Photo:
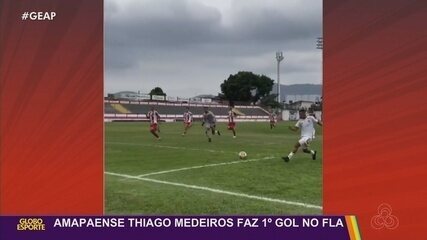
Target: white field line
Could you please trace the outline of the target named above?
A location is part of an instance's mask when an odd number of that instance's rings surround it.
[[[275,157],[265,157],[263,158],[254,159],[246,160],[242,160],[236,161],[226,162],[211,164],[202,165],[189,167],[174,169],[167,170],[156,172],[155,172],[144,174],[137,176],[138,177],[145,177],[149,176],[162,174],[176,172],[202,168],[211,167],[221,166],[235,164],[245,163],[250,162],[254,162],[258,161],[265,160],[273,159]]]
[[[300,202],[277,199],[259,196],[245,194],[228,191],[200,186],[195,185],[191,185],[180,183],[165,181],[147,178],[143,178],[141,177],[115,173],[109,172],[104,172],[109,175],[138,180],[162,184],[175,186],[187,188],[192,189],[200,190],[217,193],[245,198],[259,200],[263,201],[279,203],[289,205],[297,206],[306,208],[319,209],[321,210],[323,208],[321,206],[310,204]]]
[[[108,144],[130,145],[135,146],[154,147],[160,148],[164,148],[181,150],[200,151],[205,151],[213,153],[238,153],[236,152],[227,151],[217,150],[207,149],[189,148],[183,147],[169,146],[163,145],[145,144],[134,143],[118,142],[105,142]]]

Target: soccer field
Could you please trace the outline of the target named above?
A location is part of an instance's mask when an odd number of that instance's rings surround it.
[[[212,214],[216,215],[241,214],[321,214],[322,198],[322,130],[317,127],[316,138],[310,146],[318,151],[317,160],[313,161],[310,156],[299,151],[289,163],[285,163],[280,157],[288,154],[299,137],[299,133],[290,131],[287,127],[295,122],[280,122],[275,129],[270,130],[269,123],[237,123],[237,138],[233,140],[231,132],[226,130],[226,123],[219,123],[218,128],[221,132],[222,136],[214,136],[212,143],[208,142],[200,122],[195,122],[186,136],[182,137],[183,123],[164,123],[160,125],[162,141],[156,141],[149,131],[149,123],[106,123],[105,158],[105,196],[105,213],[110,214],[180,214],[203,215]],[[247,160],[239,160],[238,151],[245,151],[249,154]]]

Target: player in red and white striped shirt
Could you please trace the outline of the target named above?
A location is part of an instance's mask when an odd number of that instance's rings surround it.
[[[151,107],[151,111],[148,112],[146,116],[150,121],[150,132],[155,136],[157,140],[160,140],[160,136],[157,134],[160,132],[159,129],[158,124],[160,120],[160,116],[158,112],[156,111],[154,107]]]
[[[182,135],[182,136],[186,135],[188,129],[192,126],[193,118],[193,114],[189,111],[189,107],[186,107],[186,110],[183,115],[184,127],[184,131]]]
[[[228,130],[231,130],[233,133],[233,138],[236,138],[236,129],[235,131],[236,126],[235,117],[237,117],[237,114],[233,111],[233,107],[231,107],[229,108],[228,117]]]
[[[276,127],[276,122],[277,122],[276,118],[277,116],[274,112],[270,112],[269,116],[270,122],[270,129],[272,129]]]

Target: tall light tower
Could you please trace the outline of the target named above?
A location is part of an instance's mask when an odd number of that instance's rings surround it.
[[[283,54],[283,52],[276,52],[277,68],[277,100],[280,104],[281,101],[280,88],[280,62],[284,59]]]

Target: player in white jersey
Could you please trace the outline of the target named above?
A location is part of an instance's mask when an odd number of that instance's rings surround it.
[[[298,121],[295,126],[290,126],[289,128],[293,131],[297,131],[299,128],[301,132],[301,137],[298,142],[294,145],[294,149],[286,156],[282,157],[282,159],[286,162],[288,162],[298,150],[301,147],[304,153],[312,154],[311,155],[313,160],[317,159],[316,158],[317,151],[313,150],[310,150],[309,147],[310,142],[314,139],[315,127],[315,123],[316,123],[322,127],[322,123],[314,117],[312,116],[308,116],[306,115],[306,111],[307,110],[303,109],[299,111],[299,114],[300,118]]]
[[[314,117],[316,119],[317,119],[313,109],[311,107],[308,111],[308,115]],[[314,137],[315,135],[315,130],[314,128],[313,135]]]
[[[233,111],[233,107],[231,107],[229,108],[228,117],[228,130],[231,130],[233,134],[233,138],[236,138],[236,124],[235,119],[237,116],[237,114]]]
[[[205,128],[205,134],[208,138],[209,143],[210,142],[212,141],[211,136],[210,134],[215,135],[216,132],[219,136],[220,134],[220,132],[216,130],[216,118],[214,114],[211,111],[210,112],[208,107],[205,107],[204,109],[202,126],[206,127]]]
[[[183,132],[182,136],[185,136],[187,133],[188,129],[192,126],[193,118],[193,114],[189,111],[189,107],[186,107],[186,110],[183,115],[184,128],[184,132]]]
[[[160,116],[158,112],[156,111],[154,107],[151,107],[151,111],[148,112],[146,116],[150,121],[150,132],[155,136],[157,140],[160,140],[160,136],[157,134],[160,132],[159,129],[158,124],[160,120]]]

